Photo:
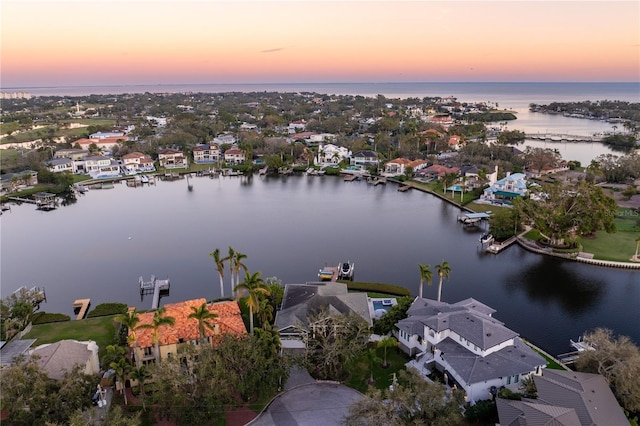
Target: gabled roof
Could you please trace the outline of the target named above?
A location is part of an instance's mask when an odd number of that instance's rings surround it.
[[[519,426],[538,425],[561,426],[582,426],[574,408],[557,407],[526,400],[509,400],[497,397],[496,402],[499,414],[500,426]]]
[[[376,152],[369,150],[361,150],[363,151],[359,151],[353,154],[353,157],[358,157],[373,158],[377,158],[378,156]]]
[[[170,148],[166,148],[161,150],[157,153],[160,155],[168,155],[183,154],[183,152],[175,149]]]
[[[194,311],[190,308],[197,308],[207,301],[203,298],[165,305],[165,316],[173,317],[175,321],[175,326],[164,325],[159,328],[159,345],[179,344],[181,339],[186,342],[200,338],[198,320],[187,317]],[[219,316],[211,322],[220,326],[219,334],[231,333],[238,335],[248,334],[241,316],[240,309],[236,301],[226,301],[206,305],[208,310]],[[143,348],[153,346],[153,329],[139,327],[145,324],[152,324],[154,311],[139,314],[140,320],[136,329],[138,346]],[[205,335],[208,337],[216,335],[213,330],[205,328]]]
[[[281,309],[276,313],[275,325],[278,330],[284,330],[290,327],[305,327],[309,315],[322,308],[327,307],[331,313],[346,315],[354,313],[360,315],[370,326],[372,323],[369,310],[367,297],[365,293],[349,293],[345,284],[333,282],[317,282],[319,283],[296,284],[286,284]]]

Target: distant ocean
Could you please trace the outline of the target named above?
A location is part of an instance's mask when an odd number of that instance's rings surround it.
[[[498,103],[499,107],[518,109],[528,107],[529,103],[545,104],[556,101],[611,100],[634,102],[640,102],[640,82],[623,83],[446,83],[296,83],[262,84],[182,84],[111,86],[43,87],[27,87],[1,88],[6,92],[24,91],[34,96],[58,96],[115,95],[129,93],[180,93],[193,92],[212,93],[235,92],[285,92],[289,93],[304,92],[312,92],[331,95],[359,95],[369,97],[380,95],[390,98],[454,97],[463,102],[483,102]]]

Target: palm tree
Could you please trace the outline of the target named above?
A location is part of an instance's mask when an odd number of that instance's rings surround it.
[[[228,256],[221,260],[225,261],[229,261],[229,268],[231,284],[231,289],[233,295],[233,290],[235,286],[234,283],[235,283],[234,279],[235,257],[235,253],[234,249],[230,246],[229,245],[228,252]]]
[[[105,349],[105,353],[102,359],[102,366],[109,366],[113,362],[117,362],[121,359],[125,357],[127,351],[124,347],[117,345],[107,345]]]
[[[637,244],[636,243],[636,248],[634,257],[634,261],[639,261],[640,259],[638,257],[638,252],[640,244],[640,236],[637,236],[639,237],[635,240]]]
[[[373,384],[375,380],[373,375],[374,371],[373,367],[375,363],[381,362],[382,361],[377,355],[376,349],[374,348],[370,348],[367,352],[367,359],[369,363],[370,373],[370,379],[369,377],[368,382],[371,386]]]
[[[388,367],[387,356],[387,348],[393,347],[397,347],[399,345],[398,344],[397,340],[393,337],[386,337],[377,342],[377,347],[379,348],[383,348],[384,350],[384,354],[383,367],[386,368]]]
[[[242,260],[246,259],[247,255],[242,253],[238,251],[236,251],[234,260],[235,280],[236,284],[239,284],[240,282],[239,272],[241,268],[246,272],[247,271],[247,267],[242,262]]]
[[[137,347],[137,338],[136,329],[140,321],[140,317],[135,308],[122,314],[116,315],[115,320],[117,322],[122,326],[126,327],[128,331],[127,344],[133,344],[134,348]],[[136,356],[134,355],[136,366],[140,367],[140,362]]]
[[[206,302],[203,302],[201,306],[197,307],[191,306],[192,313],[188,314],[188,318],[192,318],[197,320],[199,329],[200,337],[202,341],[205,341],[205,332],[207,328],[213,331],[215,328],[215,324],[210,321],[217,319],[218,315],[217,314],[209,310]]]
[[[140,394],[143,406],[143,410],[146,411],[145,400],[145,396],[144,381],[151,376],[145,365],[140,366],[132,369],[129,375],[130,378],[136,380],[140,389]]]
[[[260,305],[259,294],[269,295],[270,294],[269,290],[265,288],[264,280],[260,276],[260,271],[252,274],[248,271],[245,271],[245,276],[244,281],[236,286],[233,290],[238,292],[238,298],[241,290],[247,293],[245,304],[249,307],[250,333],[253,334],[253,313],[259,311]]]
[[[122,386],[120,390],[124,397],[124,401],[126,406],[128,404],[125,386],[128,374],[131,369],[131,366],[127,360],[123,357],[116,361],[112,361],[109,365],[110,368],[114,370],[116,375]]]
[[[429,286],[432,284],[432,270],[431,272],[429,263],[424,265],[419,265],[420,273],[420,278],[419,297],[422,298],[423,296],[423,282],[426,281]]]
[[[209,254],[213,258],[216,265],[219,276],[220,283],[221,297],[222,299],[224,296],[224,260],[220,256],[220,251],[217,247],[213,252]]]
[[[442,263],[435,266],[438,272],[439,279],[439,283],[437,301],[441,301],[441,291],[442,287],[443,279],[448,279],[451,271],[451,269],[447,261],[443,261]]]
[[[153,329],[153,340],[155,351],[156,362],[158,365],[160,361],[159,338],[159,331],[160,327],[165,326],[171,326],[175,325],[175,319],[170,316],[165,316],[166,311],[166,307],[161,307],[155,311],[152,322],[151,324],[144,324],[139,326],[138,328]]]

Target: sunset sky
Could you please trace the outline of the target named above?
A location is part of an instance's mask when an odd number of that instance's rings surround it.
[[[210,83],[432,82],[524,81],[635,82],[640,81],[640,2],[636,1],[337,1],[164,1],[130,0],[93,1],[1,0],[0,5],[1,17],[1,87]]]

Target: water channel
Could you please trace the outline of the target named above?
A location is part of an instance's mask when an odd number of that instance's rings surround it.
[[[200,297],[212,299],[220,296],[218,273],[209,253],[218,247],[225,254],[229,246],[248,255],[245,263],[251,272],[260,271],[263,277],[277,276],[284,283],[300,283],[316,280],[319,267],[349,260],[355,263],[356,280],[393,283],[410,288],[417,295],[419,279],[418,264],[449,262],[453,271],[443,287],[443,301],[452,303],[472,296],[497,310],[494,317],[553,354],[568,351],[568,341],[597,326],[608,327],[639,342],[640,273],[636,271],[597,267],[535,255],[514,245],[496,256],[484,253],[478,241],[485,228],[466,229],[456,220],[459,209],[431,195],[413,190],[401,193],[394,184],[374,186],[361,181],[345,182],[339,177],[322,176],[252,177],[192,178],[193,191],[188,191],[186,179],[134,188],[118,183],[113,189],[91,190],[75,203],[49,212],[38,211],[32,204],[15,205],[1,216],[1,286],[3,297],[21,286],[45,286],[47,298],[42,310],[72,314],[73,300],[90,297],[93,305],[105,302],[122,302],[149,310],[152,298],[140,299],[138,277],[170,278],[171,291],[162,304]],[[431,287],[425,287],[425,297],[436,298],[437,277]],[[230,284],[228,271],[225,276],[227,296]]]

